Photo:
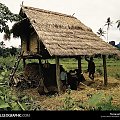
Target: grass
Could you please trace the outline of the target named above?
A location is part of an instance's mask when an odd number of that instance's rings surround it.
[[[120,60],[116,60],[112,58],[113,59],[107,59],[107,68],[108,76],[116,77],[115,76],[117,75],[115,74],[120,74]],[[76,69],[78,65],[77,64],[77,60],[73,59],[69,59],[65,61],[64,59],[61,59],[60,62],[67,71],[71,70],[72,69]],[[103,65],[102,61],[103,63],[102,59],[94,58],[94,61],[96,66],[96,70],[99,69],[101,69],[103,72]],[[86,69],[87,71],[87,63],[83,58],[81,62],[82,64],[81,63],[82,69],[83,73]]]
[[[88,85],[87,83],[90,82],[87,78],[85,82],[82,82],[87,86],[85,86],[81,84],[79,85],[77,90],[71,90],[70,94],[68,94],[68,89],[66,92],[59,95],[52,95],[51,97],[45,96],[46,95],[41,96],[37,93],[37,89],[32,89],[26,90],[21,93],[23,93],[27,95],[32,96],[33,96],[35,101],[36,99],[41,106],[43,108],[46,110],[78,110],[83,111],[88,110],[92,110],[91,107],[92,107],[92,103],[95,104],[96,107],[100,109],[98,110],[110,110],[119,108],[120,111],[120,92],[120,81],[115,79],[111,77],[107,78],[109,79],[109,83],[107,87],[103,85],[103,77],[100,76],[96,78],[94,83]],[[99,101],[98,100],[102,101],[100,103],[105,100],[109,101],[106,103],[98,104]],[[101,96],[102,97],[96,96],[93,95],[98,94],[99,93],[103,93],[105,94]],[[92,100],[89,101],[89,99],[93,96]],[[107,99],[111,97],[113,98],[111,99]],[[104,99],[104,95],[106,96],[105,99]]]

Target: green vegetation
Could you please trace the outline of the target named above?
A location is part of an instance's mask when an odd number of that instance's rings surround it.
[[[112,105],[112,101],[111,103],[112,99],[113,98],[109,95],[107,95],[102,92],[95,94],[90,97],[87,102],[88,106],[88,108],[86,109],[93,110],[103,110],[101,111],[110,110],[120,110],[120,107],[119,107]],[[86,106],[85,102],[83,106]]]
[[[108,76],[115,77],[120,74],[120,61],[119,59],[111,58],[107,58],[107,68]],[[72,69],[76,69],[77,67],[77,60],[73,58],[69,59],[71,58],[66,58],[66,59],[64,58],[62,59],[60,59],[60,64],[64,66],[63,67],[67,70],[65,71],[68,71]],[[103,60],[100,58],[94,58],[94,60],[96,67],[96,72],[100,73],[100,75],[103,75]],[[84,57],[81,62],[82,64],[82,70],[84,73],[87,69],[87,63],[84,59]],[[55,61],[53,60],[49,60],[50,63],[55,64]]]
[[[120,80],[120,73],[116,73],[116,74],[115,78]]]
[[[90,111],[97,111],[95,110],[100,111],[116,111],[120,110],[120,106],[116,106],[112,104],[112,97],[109,95],[107,95],[102,92],[101,93],[97,93],[89,97],[89,98],[86,102],[80,101],[78,102],[74,100],[70,97],[70,93],[68,93],[68,95],[64,100],[64,104],[61,108],[60,110],[75,110]]]
[[[9,111],[13,110],[11,111],[16,110],[24,110],[22,111],[31,110],[39,110],[42,108],[38,105],[37,105],[35,101],[30,97],[24,94],[18,93],[17,94],[15,90],[14,92],[14,89],[9,86],[9,82],[8,79],[9,75],[7,70],[3,71],[0,74],[0,111],[3,110],[9,110]]]
[[[107,68],[108,76],[114,77],[116,78],[120,78],[119,75],[120,77],[120,60],[118,59],[111,58],[107,58]],[[71,58],[63,58],[61,59],[60,60],[60,64],[64,66],[62,67],[64,67],[66,71],[68,71],[72,69],[72,70],[77,68],[77,60],[73,58],[69,59]],[[7,58],[0,57],[0,65],[5,66],[5,65],[9,65],[9,66],[13,67],[16,59],[14,56],[9,56],[11,57],[5,57]],[[102,63],[103,65],[102,61],[103,62],[101,58],[94,58],[94,60],[96,67],[96,74],[97,72],[101,74],[99,75],[103,75],[103,67]],[[87,63],[84,59],[84,57],[81,62],[82,62],[82,70],[84,73],[87,69]],[[20,72],[24,71],[23,70],[23,65],[21,60],[17,71]],[[39,61],[37,60],[26,60],[26,63],[37,62]],[[47,61],[50,62],[48,63],[55,64],[55,60],[53,59],[51,59]],[[42,60],[42,63],[44,63],[44,60]]]
[[[17,92],[13,89],[9,87],[9,79],[10,70],[8,70],[6,69],[6,65],[13,67],[15,62],[16,58],[11,56],[12,57],[5,57],[7,58],[0,57],[0,65],[4,67],[4,70],[0,70],[0,110],[43,110],[43,108],[40,108],[42,107],[38,105],[34,99],[24,94]],[[104,110],[120,110],[120,108],[113,105],[112,104],[111,102],[112,98],[111,96],[108,96],[103,93],[99,93],[91,96],[86,103],[84,103],[81,101],[77,102],[73,100],[74,99],[70,97],[70,92],[71,92],[68,88],[68,95],[64,100],[64,105],[58,110]],[[112,58],[108,58],[107,61],[107,66],[108,76],[111,76],[117,78],[119,81],[120,77],[120,60],[119,60]],[[62,64],[68,72],[71,69],[76,69],[77,67],[77,60],[72,58],[70,59],[66,58],[68,59],[63,58],[65,59],[60,59],[60,64]],[[100,73],[100,75],[103,75],[102,59],[94,58],[94,59],[96,66],[96,72]],[[87,68],[87,63],[83,58],[82,60],[82,67],[83,73]],[[23,65],[21,60],[17,72],[17,74],[23,72]],[[27,63],[32,62],[38,62],[38,60],[28,60],[26,61]],[[52,58],[52,60],[48,60],[50,63],[55,64],[55,62]],[[41,61],[44,63],[44,60]]]
[[[15,14],[10,11],[8,7],[1,3],[0,4],[0,30],[1,34],[2,32],[6,33],[4,36],[5,41],[6,39],[10,39],[10,35],[12,31],[10,29],[9,31],[8,21],[10,22],[17,21],[18,21],[22,18],[17,14]]]
[[[64,99],[64,105],[58,110],[72,110],[76,109],[76,105],[74,100],[70,97],[71,90],[68,86],[67,94],[69,95]]]

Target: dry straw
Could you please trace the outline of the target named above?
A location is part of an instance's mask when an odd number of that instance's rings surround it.
[[[86,55],[90,55],[101,54],[103,55],[116,54],[120,53],[117,49],[104,41],[100,38],[88,27],[84,25],[81,21],[76,18],[72,16],[50,11],[45,10],[31,7],[22,6],[20,13],[24,13],[32,25],[36,32],[38,36],[40,41],[42,41],[44,45],[48,51],[51,56],[57,55],[58,56],[67,56]],[[18,25],[16,23],[16,25],[14,27]]]

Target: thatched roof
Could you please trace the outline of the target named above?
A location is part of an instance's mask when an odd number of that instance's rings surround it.
[[[45,10],[31,7],[22,6],[20,14],[23,13],[25,14],[34,28],[40,40],[41,40],[51,56],[57,55],[58,56],[67,56],[86,55],[90,55],[101,54],[106,55],[111,54],[115,54],[119,52],[116,48],[109,44],[104,41],[100,38],[88,27],[84,25],[81,21],[76,18],[72,16],[55,12]]]

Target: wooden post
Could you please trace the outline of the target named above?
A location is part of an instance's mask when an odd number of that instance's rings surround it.
[[[40,77],[42,75],[41,68],[41,59],[39,57],[38,61],[39,59],[39,71]]]
[[[82,73],[81,60],[81,56],[78,56],[78,68],[80,73]]]
[[[26,63],[25,60],[27,59],[23,58],[23,67],[25,68]]]
[[[103,62],[104,74],[104,85],[107,86],[107,72],[106,61],[106,57],[107,56],[103,55]]]
[[[78,56],[78,78],[81,82],[82,80],[81,73],[82,73],[81,60],[81,56]],[[78,83],[79,85],[79,82]]]
[[[61,87],[60,74],[60,70],[59,59],[56,55],[55,62],[56,60],[56,79],[58,90],[59,94],[61,91]]]

